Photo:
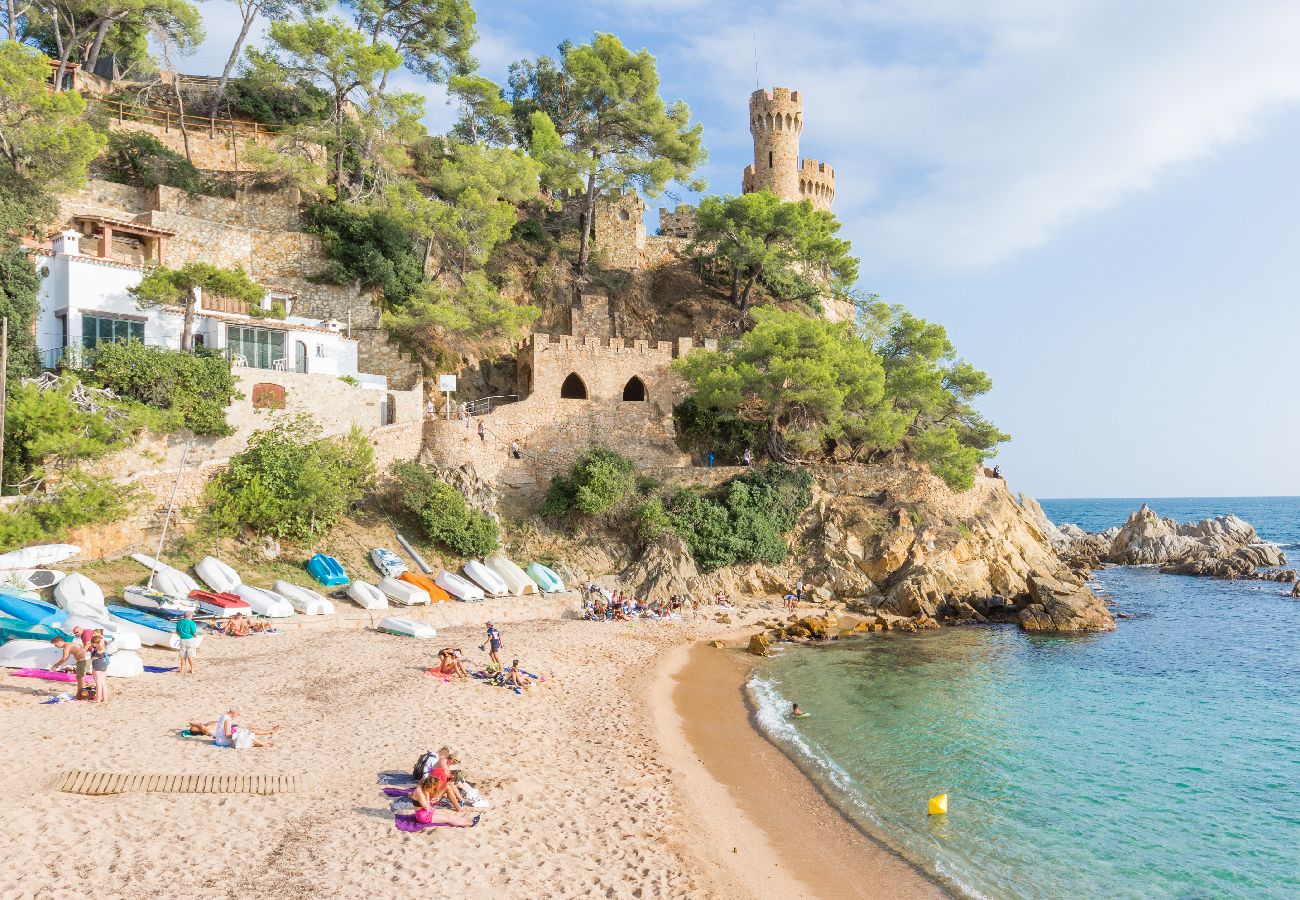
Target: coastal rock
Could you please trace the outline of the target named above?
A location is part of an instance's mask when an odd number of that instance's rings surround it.
[[[689,595],[700,590],[701,575],[690,551],[683,539],[673,532],[667,532],[649,544],[638,560],[621,573],[621,582],[631,588],[635,595],[655,599],[667,598],[673,595]]]
[[[806,630],[810,636],[820,640],[825,640],[831,635],[837,624],[837,620],[829,617],[805,617],[798,621],[797,626]]]
[[[719,640],[715,640],[708,642],[708,646],[717,649],[723,649],[727,646],[723,641]]]
[[[1293,586],[1289,596],[1296,598],[1300,598],[1300,581]]]
[[[1065,633],[1109,631],[1115,629],[1115,621],[1101,600],[1087,588],[1073,585],[1056,579],[1032,575],[1029,581],[1030,603],[1019,611],[1019,624],[1025,631]]]
[[[762,633],[757,633],[751,636],[746,652],[759,656],[768,656],[770,653],[770,642],[767,636]]]

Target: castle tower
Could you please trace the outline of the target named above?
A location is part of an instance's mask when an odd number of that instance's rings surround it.
[[[829,210],[834,196],[834,171],[828,164],[799,159],[799,141],[803,126],[802,98],[799,92],[780,87],[755,91],[749,100],[750,128],[754,144],[754,163],[743,170],[742,192],[770,191],[785,201],[793,202],[808,199],[816,209]]]

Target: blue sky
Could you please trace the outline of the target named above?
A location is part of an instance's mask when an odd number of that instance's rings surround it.
[[[1300,253],[1300,3],[1121,0],[902,0],[787,2],[644,0],[479,2],[480,58],[484,74],[501,80],[510,61],[606,30],[657,56],[666,98],[686,100],[705,127],[710,191],[734,193],[753,151],[745,120],[757,42],[759,85],[785,85],[805,92],[803,155],[832,163],[837,173],[836,212],[863,263],[861,286],[946,325],[963,355],[995,376],[984,410],[1014,437],[998,458],[1013,487],[1043,497],[1299,494]],[[218,71],[238,23],[230,0],[206,0],[209,39],[185,69]],[[445,127],[452,115],[439,88],[405,77],[403,86],[427,94],[430,127]]]

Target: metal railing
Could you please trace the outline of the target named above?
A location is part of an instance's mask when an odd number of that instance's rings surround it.
[[[491,412],[493,408],[509,403],[517,402],[518,398],[517,393],[507,395],[495,395],[470,401],[465,404],[468,414],[478,416]]]

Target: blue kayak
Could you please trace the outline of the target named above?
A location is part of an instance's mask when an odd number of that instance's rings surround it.
[[[28,640],[49,641],[56,637],[61,637],[69,641],[73,640],[72,636],[61,630],[47,625],[35,624],[6,616],[0,616],[0,642],[11,640]]]
[[[4,614],[28,623],[46,625],[61,625],[67,618],[67,613],[52,603],[42,600],[25,597],[21,593],[0,588],[0,614]]]
[[[563,592],[565,588],[563,581],[558,574],[548,567],[537,562],[533,562],[526,568],[526,575],[536,583],[540,590],[546,593],[557,592]]]
[[[309,574],[325,587],[342,587],[349,585],[349,580],[342,566],[334,557],[317,552],[306,564],[306,568]]]
[[[173,633],[177,630],[175,621],[152,614],[131,606],[115,605],[110,605],[106,608],[115,617],[140,626]]]

